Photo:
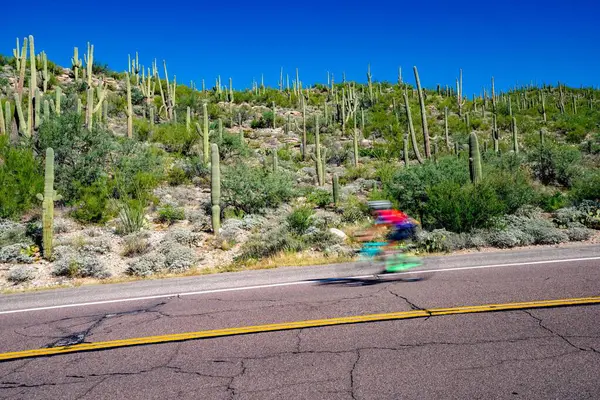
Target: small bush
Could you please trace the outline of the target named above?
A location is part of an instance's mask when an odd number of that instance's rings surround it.
[[[154,132],[151,138],[153,142],[161,142],[169,152],[174,152],[182,154],[190,154],[193,145],[199,141],[199,135],[195,132],[195,128],[188,131],[185,125],[165,124],[160,125],[156,125]]]
[[[567,228],[566,233],[570,241],[584,241],[589,239],[594,233],[594,231],[590,229],[583,227],[572,227],[568,229]]]
[[[593,172],[586,171],[582,176],[575,181],[569,194],[574,202],[580,202],[586,200],[600,201],[600,172],[597,171]]]
[[[34,258],[32,256],[31,245],[24,243],[18,243],[9,245],[0,248],[0,263],[30,263],[34,262]]]
[[[332,246],[342,243],[342,239],[338,236],[328,231],[328,230],[315,229],[309,233],[302,237],[303,242],[308,246],[316,250],[324,251]]]
[[[448,239],[452,232],[449,232],[444,229],[436,229],[431,232],[421,231],[416,237],[416,246],[420,251],[429,252],[449,252],[455,249],[450,244]]]
[[[176,243],[169,242],[162,246],[159,250],[165,257],[165,262],[164,264],[167,271],[172,272],[182,272],[192,267],[196,261],[196,257],[193,251],[189,247]]]
[[[126,257],[130,257],[142,255],[146,253],[150,249],[150,244],[148,240],[145,236],[137,234],[133,234],[125,237],[124,239],[122,255]]]
[[[7,278],[8,281],[18,284],[19,283],[23,283],[34,279],[35,275],[35,269],[31,267],[15,267],[11,269],[10,268]]]
[[[172,186],[176,186],[185,184],[189,182],[188,177],[185,170],[179,166],[174,166],[168,171],[167,176],[167,182]]]
[[[13,244],[20,243],[26,243],[31,241],[26,234],[26,226],[17,223],[9,220],[0,220],[0,247]]]
[[[275,230],[271,230],[266,234],[258,234],[252,235],[242,247],[242,254],[235,259],[240,260],[257,260],[271,256],[283,251],[290,251],[295,252],[303,250],[305,246],[303,242],[295,236],[290,233],[286,228],[282,228]]]
[[[54,268],[52,273],[56,276],[63,276],[71,278],[82,278],[86,277],[99,278],[106,278],[110,276],[110,274],[101,263],[97,257],[77,252],[72,252],[65,254],[58,260],[54,264]]]
[[[360,201],[357,197],[351,196],[347,200],[341,207],[343,211],[342,216],[342,221],[349,223],[355,223],[367,219],[369,215],[369,211],[368,207],[365,203]]]
[[[158,252],[154,252],[145,255],[134,261],[129,264],[126,273],[130,275],[141,276],[148,276],[162,272],[164,270],[166,257],[162,253]]]
[[[310,192],[307,196],[307,201],[319,207],[324,207],[332,203],[332,193],[326,190],[321,189],[317,189]]]
[[[160,223],[166,223],[170,225],[177,221],[184,220],[185,218],[185,210],[181,207],[176,207],[171,204],[167,204],[158,208],[158,215],[156,221]]]
[[[101,179],[94,182],[89,186],[85,187],[81,187],[77,196],[80,200],[76,204],[75,208],[70,215],[79,222],[88,223],[102,223],[107,221],[112,215],[109,205],[110,191],[108,183],[106,179]]]
[[[170,243],[175,243],[187,246],[189,247],[198,245],[202,239],[202,235],[201,234],[185,229],[181,228],[179,229],[175,229],[166,234],[162,242],[167,245]]]
[[[311,208],[306,206],[302,206],[295,209],[286,217],[286,221],[291,232],[302,236],[311,225],[314,217],[315,211]]]
[[[521,244],[519,236],[522,236],[522,232],[517,233],[516,230],[503,230],[501,231],[494,231],[489,234],[487,239],[490,245],[494,247],[501,248],[512,248],[517,246]]]
[[[579,165],[581,154],[577,149],[569,146],[561,146],[551,143],[546,143],[543,147],[539,147],[529,154],[529,158],[534,175],[538,179],[545,185],[554,184],[558,184],[567,187],[571,187],[575,178],[581,174],[581,169]]]

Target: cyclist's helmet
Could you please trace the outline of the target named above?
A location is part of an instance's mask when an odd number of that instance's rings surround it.
[[[386,200],[377,200],[375,201],[368,201],[368,207],[372,210],[378,211],[381,210],[391,210],[392,208],[392,204],[390,201]]]

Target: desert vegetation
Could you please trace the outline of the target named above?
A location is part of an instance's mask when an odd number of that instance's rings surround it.
[[[458,70],[456,82],[422,88],[416,66],[406,78],[399,68],[397,82],[376,81],[366,65],[366,84],[327,75],[321,84],[303,85],[300,71],[281,71],[277,87],[269,87],[254,81],[248,88],[235,90],[233,79],[185,84],[176,81],[165,61],[141,65],[138,54],[124,55],[125,71],[116,71],[94,61],[95,47],[90,43],[85,51],[75,48],[70,66],[62,67],[52,62],[44,51],[38,52],[32,36],[17,41],[13,55],[0,57],[0,288],[57,285],[88,279],[115,279],[235,270],[239,268],[294,263],[298,254],[315,263],[352,259],[354,247],[351,233],[369,223],[366,200],[386,198],[422,223],[414,247],[419,252],[448,252],[471,248],[549,245],[594,239],[600,226],[600,90],[570,87],[560,83],[520,86],[504,91],[496,90],[493,78],[471,97],[462,92],[463,72]]]

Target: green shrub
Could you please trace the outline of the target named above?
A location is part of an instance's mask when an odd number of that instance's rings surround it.
[[[476,228],[484,228],[491,225],[493,218],[502,215],[505,209],[494,189],[488,182],[477,185],[468,184],[462,186],[458,183],[444,182],[431,187],[427,191],[428,200],[425,211],[425,221],[428,226],[447,229],[453,232],[468,232]]]
[[[166,205],[158,208],[158,213],[157,222],[164,223],[172,224],[176,221],[183,220],[185,219],[185,213],[184,209],[179,207],[175,207],[170,204],[166,204]]]
[[[600,172],[596,171],[592,172],[586,170],[574,183],[569,195],[574,202],[579,202],[585,200],[589,200],[600,201]]]
[[[241,163],[237,164],[223,171],[225,176],[222,179],[222,197],[221,199],[225,206],[229,206],[241,210],[246,214],[259,213],[266,208],[273,208],[291,199],[295,192],[293,188],[293,180],[291,175],[285,172],[272,173],[264,169],[250,167]]]
[[[185,170],[181,167],[176,165],[169,170],[167,174],[167,182],[172,186],[176,186],[185,184],[189,182],[188,176]]]
[[[90,186],[107,174],[106,167],[110,165],[111,157],[118,152],[119,147],[114,135],[96,124],[91,132],[84,127],[82,116],[73,112],[66,112],[60,116],[51,119],[40,126],[37,146],[40,152],[51,146],[55,153],[55,185],[56,189],[68,203],[75,201],[80,198],[81,189]]]
[[[31,250],[32,246],[26,243],[18,243],[0,247],[0,263],[32,263],[34,260]]]
[[[574,179],[581,174],[581,169],[579,165],[581,154],[577,149],[569,146],[561,146],[550,143],[546,143],[543,147],[539,147],[529,154],[529,159],[535,177],[541,181],[544,185],[554,184],[558,184],[569,188],[573,183]]]
[[[210,142],[218,144],[219,152],[221,160],[225,160],[231,157],[236,156],[247,156],[249,153],[249,149],[243,140],[242,141],[238,134],[233,134],[225,132],[224,131],[222,139],[217,137]]]
[[[311,191],[307,196],[307,201],[319,207],[324,207],[332,203],[332,193],[329,191],[321,189],[317,189]]]
[[[17,223],[10,220],[0,220],[0,247],[1,247],[18,243],[30,243],[31,239],[27,237],[26,225],[21,224]]]
[[[134,134],[137,140],[142,141],[146,141],[149,139],[151,132],[151,125],[146,119],[134,118],[133,121],[133,128]]]
[[[159,142],[163,144],[167,151],[183,154],[190,154],[193,145],[199,142],[200,138],[194,127],[188,131],[185,125],[175,124],[162,124],[160,125],[156,125],[151,139],[154,142]]]
[[[369,214],[369,210],[367,204],[361,201],[355,196],[349,196],[345,203],[341,207],[343,211],[342,216],[342,221],[349,223],[355,223],[368,218]]]
[[[315,250],[324,251],[330,247],[342,242],[342,239],[336,235],[327,230],[315,229],[302,237],[302,241],[308,246]]]
[[[303,235],[306,231],[312,224],[315,213],[313,209],[307,206],[303,206],[294,209],[286,218],[286,221],[291,232],[299,235]]]
[[[25,148],[21,148],[11,145],[8,141],[7,134],[0,137],[0,218],[15,218],[32,207],[41,204],[36,198],[36,193],[43,193],[43,184],[44,180],[43,169],[39,160],[34,158],[31,149]]]
[[[86,223],[101,223],[105,222],[114,215],[113,211],[109,206],[110,188],[106,177],[94,182],[89,186],[85,187],[80,187],[78,192],[76,198],[81,199],[75,205],[74,209],[70,215],[78,221]]]

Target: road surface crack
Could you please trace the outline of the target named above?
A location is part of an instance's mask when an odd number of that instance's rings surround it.
[[[90,387],[84,394],[77,398],[79,400],[83,399],[88,395],[97,387],[106,381],[108,379],[107,377],[100,380]]]
[[[388,289],[388,292],[393,295],[401,299],[407,303],[411,309],[412,310],[419,310],[428,311],[410,301],[407,297],[403,296],[400,295],[394,292],[390,289]]]
[[[583,348],[576,345],[570,341],[567,337],[556,332],[544,325],[542,319],[537,317],[530,311],[526,310],[521,310],[525,313],[537,321],[539,326],[543,329],[549,332],[553,335],[560,338],[565,342],[572,347],[581,351],[588,351],[597,352],[594,348]]]
[[[152,313],[161,312],[153,309],[166,304],[166,302],[164,301],[146,308],[116,313],[108,313],[103,315],[85,330],[79,332],[75,332],[67,336],[64,336],[57,340],[47,345],[46,348],[69,346],[84,343],[93,330],[97,328],[108,319],[118,317],[143,313]]]
[[[357,355],[356,359],[353,364],[350,373],[350,391],[352,398],[352,399],[356,400],[357,399],[355,391],[356,389],[355,384],[355,380],[354,375],[356,367],[360,359],[361,355],[360,353],[361,349],[360,348],[356,350],[356,355]]]

